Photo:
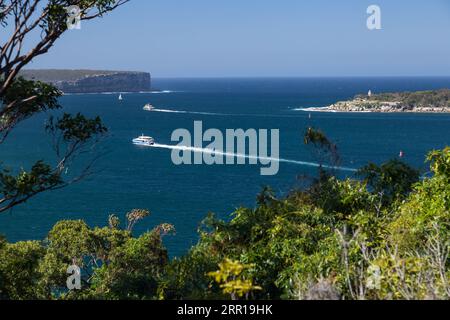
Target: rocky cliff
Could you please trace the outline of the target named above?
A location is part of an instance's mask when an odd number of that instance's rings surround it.
[[[151,76],[149,73],[141,72],[115,71],[78,70],[62,70],[49,69],[45,70],[23,70],[20,75],[27,79],[37,80],[53,84],[65,93],[93,93],[116,92],[138,92],[151,90]]]
[[[425,113],[450,113],[450,89],[443,89],[439,90],[435,90],[411,92],[387,93],[382,93],[374,95],[358,95],[352,100],[336,102],[335,104],[326,107],[308,108],[303,108],[300,110],[307,111],[338,112],[383,112],[387,113],[402,112]]]

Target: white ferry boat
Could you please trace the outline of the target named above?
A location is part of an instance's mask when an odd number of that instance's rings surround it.
[[[149,103],[147,104],[143,107],[143,110],[148,111],[153,111],[155,108]]]
[[[155,142],[153,138],[149,136],[146,136],[142,134],[142,135],[137,138],[136,138],[132,140],[133,144],[143,146],[151,146],[155,144]]]

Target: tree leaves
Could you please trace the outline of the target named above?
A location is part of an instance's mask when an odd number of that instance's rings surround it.
[[[95,136],[99,135],[103,135],[108,131],[99,117],[92,119],[87,118],[80,113],[73,115],[65,113],[62,118],[56,119],[51,116],[46,126],[47,133],[55,134],[61,134],[65,142],[70,142],[83,143]]]

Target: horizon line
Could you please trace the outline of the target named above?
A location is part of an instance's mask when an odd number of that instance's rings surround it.
[[[450,78],[450,75],[378,75],[374,76],[370,75],[323,75],[314,76],[316,75],[306,76],[284,76],[280,75],[266,76],[153,76],[152,74],[152,78],[167,79],[204,79],[240,79],[266,79],[271,78],[290,79],[298,79],[305,78],[303,79],[318,78]]]
[[[168,76],[156,76],[150,71],[136,70],[116,69],[100,68],[96,69],[92,68],[57,68],[52,67],[48,68],[23,68],[24,71],[94,71],[109,72],[122,72],[149,73],[153,79],[267,79],[271,78],[286,79],[323,79],[330,78],[328,79],[345,78],[450,78],[450,74],[446,75],[372,75],[223,75],[184,75],[178,76],[174,75]]]

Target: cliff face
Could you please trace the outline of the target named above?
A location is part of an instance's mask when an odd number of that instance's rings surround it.
[[[116,92],[138,92],[151,90],[151,76],[149,73],[141,72],[107,71],[81,70],[23,70],[20,75],[26,78],[50,83],[54,85],[65,93],[93,93]]]

